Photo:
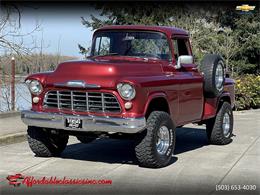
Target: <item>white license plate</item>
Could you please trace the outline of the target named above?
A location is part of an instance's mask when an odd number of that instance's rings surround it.
[[[82,127],[82,120],[78,118],[70,117],[68,118],[66,118],[65,121],[65,126],[70,128],[77,129],[81,129]]]

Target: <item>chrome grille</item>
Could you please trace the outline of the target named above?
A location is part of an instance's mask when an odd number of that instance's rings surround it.
[[[114,95],[109,93],[93,92],[71,91],[50,91],[46,93],[44,100],[44,107],[47,108],[51,108],[66,109],[78,111],[103,112],[120,112],[121,110],[120,104],[119,104],[117,99]]]

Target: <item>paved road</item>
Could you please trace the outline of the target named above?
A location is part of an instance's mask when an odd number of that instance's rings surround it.
[[[3,146],[0,147],[0,153],[1,157],[0,164],[0,194],[26,194],[44,194],[48,193],[69,194],[136,194],[177,194],[181,193],[188,194],[227,194],[231,193],[236,194],[260,194],[260,171],[259,167],[260,163],[260,110],[241,112],[235,112],[234,142],[226,146],[219,146],[207,145],[205,130],[204,126],[196,126],[190,125],[177,130],[177,141],[176,151],[171,165],[167,167],[159,169],[152,169],[142,168],[137,165],[135,160],[132,141],[123,140],[98,140],[90,144],[85,145],[80,143],[72,136],[68,146],[60,158],[44,158],[34,157],[26,142]],[[63,185],[59,186],[49,185],[34,185],[31,189],[23,185],[16,187],[10,186],[5,178],[9,174],[15,173],[21,173],[27,176],[33,176],[36,178],[55,176],[62,178],[65,176],[69,178],[104,179],[109,179],[113,181],[112,185]],[[230,185],[256,185],[257,189],[253,191],[242,189],[239,191],[221,191],[216,192],[216,184],[225,184],[234,187]],[[236,186],[236,188],[243,187],[249,186]]]
[[[20,116],[9,117],[5,118],[0,118],[0,137],[3,136],[12,134],[25,132],[26,129],[26,125],[21,121]]]

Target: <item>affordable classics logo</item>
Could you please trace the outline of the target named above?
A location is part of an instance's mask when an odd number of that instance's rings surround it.
[[[12,185],[16,187],[16,186],[20,186],[21,184],[21,180],[25,178],[24,177],[22,174],[17,174],[13,175],[9,175],[5,178],[9,181],[9,185]]]
[[[9,185],[13,185],[15,187],[19,186],[22,184],[28,186],[26,187],[31,187],[34,185],[112,185],[112,180],[100,179],[101,180],[91,179],[67,178],[66,176],[62,178],[56,177],[57,176],[52,176],[48,177],[44,176],[40,178],[36,178],[32,176],[25,176],[19,173],[14,175],[9,175],[5,178],[8,180],[9,184]]]

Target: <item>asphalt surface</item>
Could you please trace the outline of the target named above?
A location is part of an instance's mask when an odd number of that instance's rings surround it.
[[[15,112],[11,113],[0,113],[0,146],[8,144],[16,143],[24,141],[27,139],[26,130],[27,128],[25,124],[21,121],[19,112]]]
[[[238,112],[234,114],[235,119],[234,130],[235,136],[231,144],[224,146],[207,145],[205,126],[188,125],[177,130],[176,150],[171,164],[165,168],[157,169],[151,169],[139,167],[136,162],[134,152],[134,145],[132,140],[116,140],[108,139],[98,140],[90,144],[81,144],[74,137],[70,137],[69,144],[60,157],[46,158],[35,157],[28,146],[27,142],[23,142],[0,147],[0,194],[101,194],[260,194],[260,139],[260,110],[252,110],[254,111]],[[108,180],[112,180],[112,185],[35,185],[28,187],[22,184],[18,187],[8,184],[7,175],[20,173],[26,176],[32,176],[36,178],[55,176],[62,179],[64,177],[97,180],[103,179]],[[13,124],[17,124],[14,119]]]
[[[21,120],[20,114],[17,116],[9,117],[5,118],[1,118],[1,113],[0,116],[0,137],[5,136],[7,136],[11,134],[21,133],[26,131],[26,126]]]

